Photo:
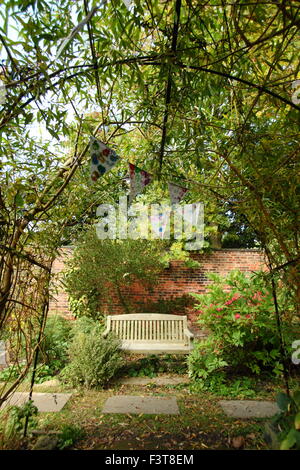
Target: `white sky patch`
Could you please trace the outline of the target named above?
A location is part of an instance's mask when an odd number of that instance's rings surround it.
[[[57,60],[63,51],[68,45],[72,39],[76,36],[77,33],[83,29],[84,25],[88,23],[93,16],[95,14],[99,7],[94,7],[84,19],[76,26],[75,26],[71,32],[61,45],[58,50],[56,56],[54,60],[55,61]]]

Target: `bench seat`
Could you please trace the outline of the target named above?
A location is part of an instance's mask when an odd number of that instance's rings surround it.
[[[190,352],[191,348],[182,344],[158,343],[141,343],[125,341],[121,341],[121,349],[130,351],[142,354],[185,354]]]

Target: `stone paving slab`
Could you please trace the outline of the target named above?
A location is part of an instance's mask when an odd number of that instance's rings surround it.
[[[34,404],[38,409],[39,412],[56,412],[60,411],[65,405],[70,398],[72,394],[58,393],[32,393],[32,399]],[[8,405],[21,405],[28,401],[29,392],[16,392],[2,405],[1,409],[2,408]]]
[[[273,416],[280,411],[276,403],[276,402],[265,401],[245,400],[222,400],[218,402],[227,416],[245,419],[250,418],[265,418]]]
[[[153,383],[157,385],[175,385],[183,383],[188,383],[190,380],[188,376],[184,377],[174,377],[171,376],[167,377],[156,377],[152,378],[148,377],[144,378],[145,377],[131,377],[122,379],[117,382],[121,384],[136,385],[142,385],[153,384]]]
[[[150,397],[132,396],[120,395],[118,396],[114,396],[107,399],[102,410],[102,413],[113,413],[136,414],[179,414],[179,410],[176,399],[175,397]]]

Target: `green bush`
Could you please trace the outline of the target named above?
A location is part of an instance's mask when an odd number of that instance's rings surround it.
[[[157,275],[164,265],[161,259],[165,245],[161,240],[151,241],[137,239],[115,240],[106,239],[102,240],[97,237],[95,227],[82,235],[75,249],[72,258],[68,259],[64,279],[65,288],[70,297],[70,308],[75,316],[89,316],[95,320],[99,318],[99,313],[108,307],[114,300],[114,292],[119,297],[119,301],[128,313],[132,307],[123,292],[129,285],[136,280],[148,287],[154,285],[157,281]]]
[[[56,316],[50,316],[47,320],[39,350],[38,363],[35,376],[35,383],[40,383],[51,378],[64,368],[68,361],[68,350],[70,342],[72,329],[72,325],[70,321],[58,315]],[[27,360],[23,360],[20,364],[13,364],[0,371],[0,381],[12,381],[18,378]],[[32,363],[27,374],[26,380],[31,380],[33,365]],[[25,357],[25,348],[24,345],[19,353],[19,359]],[[34,347],[36,339],[36,334],[32,339],[32,347]]]
[[[272,294],[262,275],[258,274],[248,277],[242,272],[232,272],[228,277],[224,279],[217,275],[208,275],[213,282],[209,287],[209,293],[204,295],[192,294],[198,301],[196,308],[200,314],[197,322],[210,332],[207,339],[199,343],[195,343],[195,348],[189,357],[189,372],[192,379],[205,381],[217,373],[228,368],[235,373],[253,373],[258,374],[265,370],[281,376],[282,368],[280,353],[280,343]],[[294,319],[292,309],[289,309],[288,298],[282,288],[278,290],[279,305],[285,305],[285,311],[282,317],[282,327],[287,346],[287,359],[290,363],[292,340],[296,338],[298,324]]]
[[[18,378],[22,372],[22,366],[22,364],[18,365],[19,364],[13,364],[4,369],[0,371],[0,381],[7,382],[12,382]],[[39,363],[37,366],[35,376],[35,383],[38,384],[43,382],[52,378],[54,374],[54,370],[56,367],[52,367],[43,363]],[[33,363],[28,370],[25,379],[28,383],[31,381],[33,369]],[[25,367],[24,363],[23,367]]]
[[[70,362],[62,372],[60,376],[62,380],[73,386],[78,386],[82,385],[88,388],[97,386],[104,387],[109,381],[120,369],[123,365],[123,361],[122,354],[119,348],[120,342],[111,335],[103,339],[101,325],[97,325],[85,332],[80,331],[75,334],[69,350]]]
[[[13,380],[17,379],[21,372],[22,368],[16,364],[14,364],[5,368],[0,371],[0,381],[7,382],[13,381]]]
[[[54,367],[44,364],[38,364],[36,369],[35,378],[35,382],[36,384],[40,384],[48,380],[52,379],[55,373],[54,372]],[[30,370],[29,368],[29,373],[26,378],[27,381],[31,381],[33,366],[31,366]]]
[[[97,328],[99,335],[103,330],[104,332],[105,324],[105,317],[102,318],[102,320],[94,320],[90,317],[86,317],[84,316],[82,317],[77,319],[73,323],[72,329],[71,333],[72,339],[77,335],[81,333],[86,334],[90,334],[93,329]]]
[[[44,366],[48,366],[48,370],[44,368],[45,375],[49,378],[49,376],[53,375],[62,369],[66,364],[68,360],[68,349],[70,342],[72,327],[71,321],[59,316],[50,316],[47,320],[44,332],[44,337],[41,343],[40,349],[39,362],[43,362]]]

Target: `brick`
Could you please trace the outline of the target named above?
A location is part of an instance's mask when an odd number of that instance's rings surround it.
[[[249,272],[261,269],[268,270],[263,253],[258,250],[236,249],[225,249],[221,250],[217,250],[209,254],[192,253],[191,257],[200,262],[201,266],[196,269],[190,269],[186,267],[182,261],[176,260],[171,262],[169,268],[164,269],[159,276],[158,283],[154,288],[148,289],[136,282],[133,283],[130,288],[123,289],[121,290],[125,298],[132,306],[137,308],[144,303],[153,303],[169,299],[193,292],[199,293],[203,293],[207,292],[207,286],[212,282],[206,278],[207,273],[218,273],[223,276],[235,269],[239,269],[245,272]],[[57,287],[57,292],[53,289],[49,310],[50,315],[56,313],[69,318],[73,318],[68,308],[68,298],[62,287],[58,284],[58,280],[54,279],[52,285]],[[124,308],[120,303],[116,292],[112,290],[112,298],[110,303],[107,302],[102,308],[106,313],[115,314],[124,313]],[[57,276],[64,268],[65,259],[72,254],[72,249],[63,247],[60,251],[60,255],[54,262],[52,272]]]

